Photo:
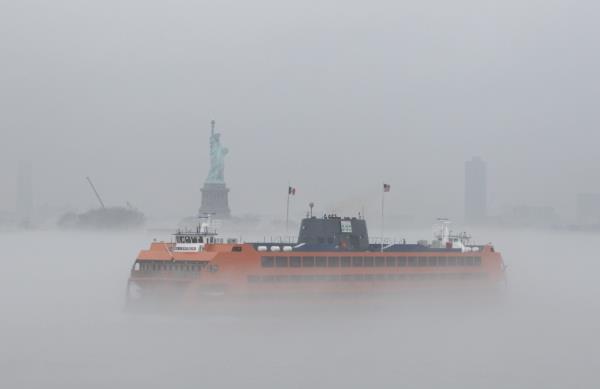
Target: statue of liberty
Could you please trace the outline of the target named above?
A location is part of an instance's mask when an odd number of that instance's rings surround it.
[[[224,178],[224,163],[225,157],[228,153],[228,149],[221,144],[220,138],[220,134],[215,132],[215,122],[214,119],[211,123],[210,148],[210,168],[206,179],[202,188],[202,200],[199,214],[204,215],[209,214],[219,219],[225,219],[231,217],[228,200],[228,194],[229,190],[226,186]]]
[[[228,149],[222,146],[220,140],[220,134],[215,132],[215,122],[213,119],[211,122],[210,151],[210,168],[208,176],[206,180],[207,183],[224,183],[224,159],[228,152]]]

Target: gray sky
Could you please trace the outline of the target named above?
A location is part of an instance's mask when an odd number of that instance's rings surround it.
[[[321,207],[346,212],[359,210],[362,205],[376,209],[382,180],[393,185],[387,201],[392,213],[462,216],[463,162],[475,154],[487,160],[491,208],[509,204],[554,205],[563,216],[571,217],[576,192],[600,191],[600,165],[597,103],[600,92],[600,59],[597,47],[599,4],[591,1],[384,1],[361,2],[339,1],[170,2],[148,1],[5,1],[0,2],[0,199],[0,209],[14,209],[16,165],[20,159],[33,160],[37,204],[69,204],[84,209],[96,203],[83,177],[90,174],[108,204],[122,204],[127,199],[152,216],[164,217],[190,214],[200,206],[199,189],[207,173],[209,121],[214,118],[229,150],[225,171],[233,213],[283,213],[288,180],[299,189],[294,208],[297,215],[311,199]]]

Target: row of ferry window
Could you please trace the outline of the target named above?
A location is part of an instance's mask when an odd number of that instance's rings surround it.
[[[302,257],[298,256],[262,256],[261,261],[262,267],[270,268],[273,267],[292,267],[296,268],[303,267],[402,267],[418,267],[477,266],[481,266],[481,257],[475,256],[433,256],[385,257],[381,256],[373,257],[372,256],[366,257],[357,256],[351,257],[342,257],[306,256]]]
[[[303,282],[327,282],[350,281],[411,281],[434,280],[454,280],[481,279],[487,277],[486,273],[476,272],[478,273],[398,273],[376,274],[357,274],[313,275],[254,275],[248,276],[248,282],[253,283],[266,283]]]
[[[163,262],[140,262],[136,264],[136,270],[144,271],[148,272],[155,271],[200,271],[203,265],[196,263],[191,263]]]

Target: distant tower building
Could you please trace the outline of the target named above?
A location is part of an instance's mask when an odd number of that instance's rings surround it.
[[[481,223],[485,222],[487,214],[487,188],[486,165],[484,161],[479,157],[474,157],[469,161],[465,162],[465,221],[469,223]]]
[[[18,165],[17,178],[17,187],[16,210],[17,223],[25,225],[30,225],[33,211],[33,199],[32,176],[32,166],[30,162],[22,162]]]
[[[582,225],[593,225],[600,224],[600,193],[581,193],[577,195],[576,212],[577,224]]]
[[[216,218],[223,219],[230,217],[230,212],[228,200],[228,194],[229,190],[226,185],[224,178],[224,163],[225,157],[228,153],[228,149],[222,146],[220,139],[220,133],[215,132],[215,122],[214,119],[211,123],[210,150],[210,167],[208,175],[201,190],[202,194],[201,206],[199,212],[201,214],[213,214]]]

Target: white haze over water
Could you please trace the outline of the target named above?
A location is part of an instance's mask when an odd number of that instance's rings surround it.
[[[501,231],[477,231],[477,237],[494,241],[509,267],[509,286],[503,298],[479,301],[445,299],[439,303],[414,297],[393,305],[329,306],[322,311],[272,312],[253,315],[221,314],[136,315],[123,312],[125,285],[134,256],[156,235],[145,233],[101,234],[32,231],[0,234],[2,252],[0,282],[2,317],[0,324],[0,388],[103,388],[108,387],[153,388],[169,387],[320,388],[408,387],[413,388],[593,388],[598,386],[600,309],[598,276],[600,265],[595,255],[597,240],[593,235]],[[410,231],[404,235],[424,237],[422,232]]]
[[[396,304],[350,305],[245,314],[130,314],[123,312],[126,282],[136,253],[158,235],[154,232],[100,233],[44,230],[63,209],[87,210],[98,205],[84,178],[90,175],[108,206],[132,204],[149,216],[149,226],[170,228],[184,217],[195,215],[200,205],[200,188],[208,170],[209,121],[215,119],[228,151],[225,174],[233,215],[257,214],[271,216],[232,234],[261,239],[283,228],[288,183],[298,189],[290,205],[291,228],[315,201],[315,214],[366,215],[372,238],[378,235],[382,181],[392,185],[386,200],[386,225],[414,225],[443,216],[460,221],[463,214],[464,162],[477,154],[487,162],[489,215],[494,216],[504,205],[554,206],[566,225],[573,217],[577,192],[600,192],[599,116],[600,78],[600,2],[588,0],[469,0],[277,1],[33,0],[0,0],[0,388],[10,388],[433,388],[600,388],[600,299],[598,235],[520,230],[472,230],[479,243],[493,241],[508,266],[508,288],[502,297],[490,300],[407,297]],[[34,214],[31,231],[15,231],[16,173],[20,162],[32,163]],[[390,231],[384,234],[413,241],[431,237],[431,231]]]

